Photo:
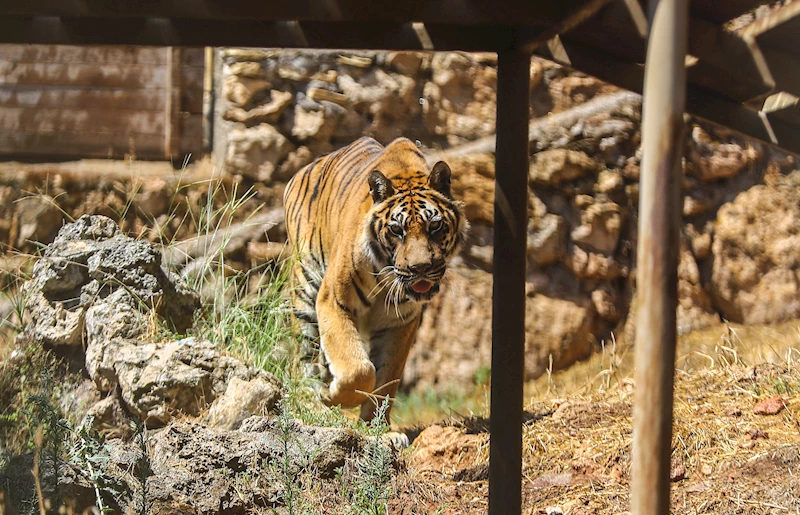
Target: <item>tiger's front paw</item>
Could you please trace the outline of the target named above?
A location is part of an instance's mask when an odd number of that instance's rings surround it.
[[[360,405],[368,398],[365,394],[371,393],[375,389],[376,375],[374,365],[369,361],[365,361],[360,363],[349,366],[345,371],[334,371],[334,377],[329,389],[329,404],[334,405],[340,405],[345,408],[352,408]]]

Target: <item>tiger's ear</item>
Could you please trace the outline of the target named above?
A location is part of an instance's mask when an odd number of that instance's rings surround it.
[[[447,197],[451,199],[451,192],[450,188],[451,180],[451,168],[443,161],[439,161],[434,166],[429,178],[429,183],[430,187]]]
[[[370,193],[375,203],[381,202],[394,194],[394,189],[390,180],[383,175],[378,169],[371,171],[368,177],[368,181],[370,188]]]

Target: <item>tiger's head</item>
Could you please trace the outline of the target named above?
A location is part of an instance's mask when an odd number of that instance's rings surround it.
[[[429,175],[420,172],[406,176],[389,178],[377,169],[370,172],[368,180],[373,204],[365,222],[365,242],[367,252],[377,269],[383,272],[390,271],[393,275],[389,293],[399,297],[402,293],[411,301],[428,301],[437,293],[446,270],[447,260],[458,252],[466,236],[468,224],[462,210],[462,203],[452,198],[450,188],[451,169],[441,160],[433,168]]]

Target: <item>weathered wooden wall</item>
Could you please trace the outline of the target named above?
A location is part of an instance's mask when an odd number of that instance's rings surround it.
[[[119,158],[131,156],[141,159],[171,159],[180,164],[186,154],[199,155],[202,151],[203,121],[203,85],[204,53],[202,48],[164,48],[119,46],[0,45],[0,157]]]

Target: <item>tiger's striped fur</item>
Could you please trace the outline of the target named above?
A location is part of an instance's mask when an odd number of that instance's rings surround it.
[[[394,398],[412,344],[415,339],[424,304],[438,291],[449,258],[458,252],[469,228],[460,203],[452,198],[450,192],[450,168],[440,161],[430,171],[422,154],[410,140],[401,137],[384,147],[373,139],[364,137],[346,147],[317,159],[298,172],[287,185],[284,200],[288,237],[300,257],[294,271],[295,289],[295,314],[307,336],[320,338],[320,347],[333,378],[327,391],[327,402],[347,407],[361,406],[361,417],[368,420],[374,416],[375,405],[363,392]]]

